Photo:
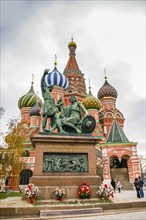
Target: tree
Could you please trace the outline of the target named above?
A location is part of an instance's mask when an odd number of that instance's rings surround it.
[[[0,107],[0,119],[1,119],[5,112],[5,111],[4,107]],[[0,132],[0,136],[2,136],[3,136],[3,132]],[[1,138],[2,137],[0,137],[0,138]]]
[[[25,128],[24,123],[21,122],[20,123],[18,118],[13,118],[15,119],[10,119],[8,123],[8,131],[5,136],[5,140],[6,146],[0,148],[0,173],[3,179],[6,179],[7,177],[14,176],[18,176],[20,172],[23,168],[24,167],[24,163],[21,161],[21,157],[25,150],[24,144],[26,137],[26,126]]]

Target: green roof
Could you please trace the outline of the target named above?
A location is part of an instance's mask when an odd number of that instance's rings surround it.
[[[107,139],[107,143],[112,142],[112,143],[115,142],[113,143],[121,142],[125,142],[123,143],[128,142],[129,142],[129,141],[124,133],[122,129],[119,125],[115,119],[112,125],[111,129],[109,133],[109,135]]]

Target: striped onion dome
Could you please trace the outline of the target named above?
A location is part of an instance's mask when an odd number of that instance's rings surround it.
[[[106,76],[105,78],[105,82],[103,86],[99,89],[97,96],[100,100],[105,97],[110,97],[117,98],[118,94],[115,88],[108,83],[107,78]]]
[[[32,116],[40,116],[40,112],[41,108],[38,102],[38,100],[37,100],[35,105],[32,107],[31,108],[29,112],[29,115]]]
[[[20,98],[18,102],[18,106],[20,110],[21,108],[26,107],[31,107],[35,105],[37,100],[38,100],[38,102],[41,106],[42,102],[41,99],[38,97],[34,91],[33,86],[33,82],[32,82],[30,90],[24,95],[21,97]]]
[[[61,87],[66,90],[68,86],[68,80],[65,75],[64,75],[57,70],[56,65],[55,66],[52,72],[47,71],[49,72],[48,73],[45,77],[45,85],[48,86],[49,84],[53,84],[52,85]]]
[[[82,100],[82,103],[84,107],[88,110],[89,109],[95,109],[100,110],[101,108],[101,103],[99,99],[93,96],[91,91],[91,87],[89,87],[89,92],[85,99]]]

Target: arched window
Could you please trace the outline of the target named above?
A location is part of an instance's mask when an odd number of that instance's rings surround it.
[[[5,185],[8,186],[9,184],[9,177],[6,177],[5,181]]]
[[[119,114],[116,114],[116,118],[121,118],[123,117]]]
[[[127,168],[127,166],[128,168],[127,163],[130,158],[128,155],[123,155],[121,159],[121,164],[122,168]]]
[[[112,156],[110,159],[110,168],[119,168],[120,167],[120,163],[119,160],[117,156]]]
[[[107,118],[111,118],[112,116],[112,114],[111,113],[107,113],[106,116]]]

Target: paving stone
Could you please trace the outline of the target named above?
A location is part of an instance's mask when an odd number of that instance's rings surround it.
[[[99,213],[103,212],[103,209],[101,208],[87,208],[85,209],[72,209],[68,210],[70,209],[62,210],[40,210],[40,217],[47,216],[53,216],[58,215],[56,216],[61,215],[69,215],[82,214],[95,213]]]

